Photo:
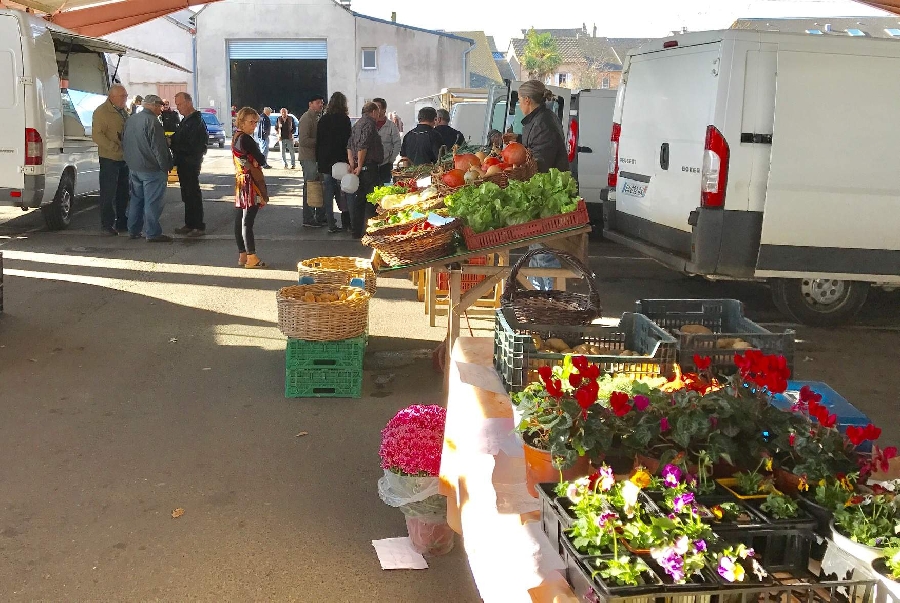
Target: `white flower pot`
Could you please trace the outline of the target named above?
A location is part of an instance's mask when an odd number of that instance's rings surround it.
[[[841,549],[855,558],[868,564],[884,555],[884,548],[873,547],[853,541],[839,532],[833,520],[830,525],[832,532],[832,539],[839,549]]]

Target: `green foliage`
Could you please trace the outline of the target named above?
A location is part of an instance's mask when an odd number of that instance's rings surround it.
[[[538,34],[532,27],[526,35],[526,42],[524,50],[522,65],[529,76],[542,82],[562,64],[562,59],[556,42],[550,33]]]
[[[856,481],[858,474],[850,474],[842,479],[830,478],[825,478],[820,481],[815,490],[814,496],[816,503],[824,507],[833,512],[836,510],[844,508],[853,495],[853,485]]]
[[[775,519],[790,519],[799,516],[799,506],[795,500],[782,494],[771,493],[760,507],[760,509]]]
[[[846,507],[834,510],[834,522],[839,531],[854,541],[869,546],[878,547],[887,545],[900,531],[900,522],[897,515],[897,502],[893,494],[853,496],[848,502]]]
[[[650,573],[650,568],[643,560],[638,557],[627,555],[622,555],[608,559],[599,559],[595,562],[598,569],[592,573],[592,577],[599,575],[608,583],[618,586],[637,586],[645,583],[644,573]]]
[[[410,192],[405,187],[391,185],[393,186],[384,186],[376,187],[372,192],[368,194],[366,198],[368,202],[377,205],[385,196],[403,194]]]
[[[756,495],[767,490],[771,487],[772,483],[771,479],[765,477],[761,474],[755,471],[749,472],[740,472],[733,475],[735,479],[738,492],[743,495],[748,496]]]

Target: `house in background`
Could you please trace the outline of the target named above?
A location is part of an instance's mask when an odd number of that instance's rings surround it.
[[[501,84],[503,79],[493,55],[493,39],[487,37],[483,31],[463,31],[454,33],[454,35],[473,40],[475,45],[467,56],[469,65],[469,83],[467,87],[475,89],[486,88],[492,85]]]
[[[881,17],[867,16],[865,17],[830,17],[808,18],[780,18],[776,19],[756,18],[737,19],[732,25],[731,29],[744,29],[764,31],[775,31],[793,33],[805,33],[811,35],[833,35],[863,37],[887,38],[900,40],[900,16]]]

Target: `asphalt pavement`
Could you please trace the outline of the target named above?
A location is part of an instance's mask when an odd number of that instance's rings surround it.
[[[0,456],[6,460],[0,467],[0,599],[7,601],[153,600],[382,601],[478,600],[460,540],[451,555],[430,559],[428,571],[381,571],[370,540],[406,535],[401,513],[382,504],[377,495],[379,430],[398,409],[414,403],[442,403],[441,379],[431,368],[431,351],[444,336],[445,317],[432,329],[408,278],[380,279],[373,303],[362,399],[284,399],[284,339],[278,330],[274,290],[296,281],[297,260],[325,255],[369,255],[367,250],[348,237],[302,227],[300,171],[267,170],[273,201],[260,212],[256,227],[258,253],[272,268],[254,271],[239,268],[233,234],[233,180],[229,150],[210,149],[202,177],[208,235],[164,244],[100,235],[96,198],[81,199],[71,229],[47,233],[40,213],[0,207],[0,249],[5,257],[4,313],[0,314]],[[882,425],[885,440],[900,441],[900,425],[893,423],[900,387],[895,351],[900,340],[899,294],[876,292],[857,324],[829,331],[784,324],[761,285],[711,282],[680,276],[620,246],[600,241],[590,245],[591,266],[598,274],[605,316],[618,316],[641,297],[734,297],[744,300],[749,316],[775,329],[797,329],[797,376],[827,382]],[[183,224],[178,185],[169,186],[162,224],[166,233]],[[473,317],[470,327],[475,335],[490,336],[491,322]]]

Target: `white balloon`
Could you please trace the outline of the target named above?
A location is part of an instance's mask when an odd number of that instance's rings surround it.
[[[339,180],[349,173],[351,167],[346,163],[339,162],[333,165],[332,170],[332,177]]]
[[[359,187],[359,178],[355,174],[349,173],[341,177],[341,190],[346,193],[351,194],[355,193]]]

